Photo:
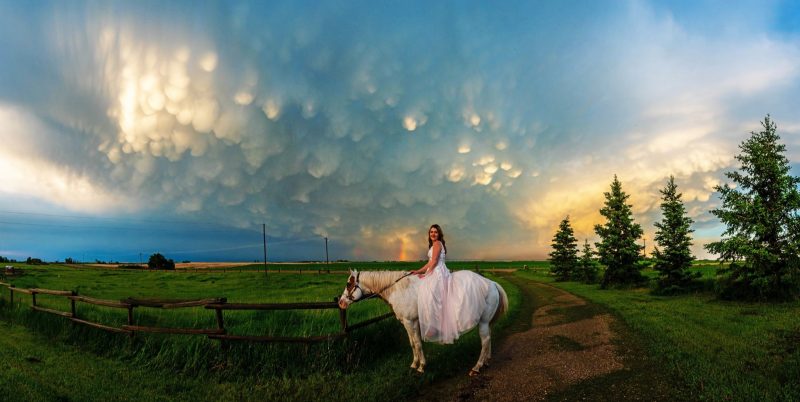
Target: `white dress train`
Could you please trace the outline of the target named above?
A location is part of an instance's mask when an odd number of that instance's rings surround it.
[[[429,274],[422,279],[418,291],[418,311],[421,334],[424,341],[446,344],[451,344],[461,335],[476,326],[487,304],[486,300],[489,291],[490,281],[471,271],[458,271],[451,274],[445,264],[445,251],[442,247],[437,265]],[[428,252],[429,261],[433,256],[431,248]]]

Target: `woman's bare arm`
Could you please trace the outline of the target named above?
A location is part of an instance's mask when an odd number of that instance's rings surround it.
[[[442,246],[440,241],[435,241],[432,247],[431,257],[426,265],[416,271],[412,272],[422,277],[428,274],[438,264],[439,256]]]
[[[432,250],[432,254],[428,264],[428,271],[432,270],[432,269],[438,265],[439,258],[442,247],[442,246],[441,242],[437,240],[433,243]]]

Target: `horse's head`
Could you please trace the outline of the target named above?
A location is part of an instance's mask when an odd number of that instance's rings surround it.
[[[352,303],[360,299],[364,296],[364,292],[359,283],[359,275],[358,271],[350,270],[350,274],[345,288],[342,294],[339,298],[338,302],[340,309],[345,309]]]

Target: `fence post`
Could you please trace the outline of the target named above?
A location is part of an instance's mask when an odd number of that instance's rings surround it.
[[[36,306],[36,292],[31,292],[32,302],[32,306]]]
[[[225,330],[224,325],[222,309],[217,308],[218,309],[215,309],[216,312],[216,316],[218,325],[218,329]]]
[[[224,331],[224,327],[223,314],[222,309],[218,308],[216,310],[215,308],[218,327],[218,328]],[[229,350],[229,345],[225,339],[220,339],[220,348],[223,352],[227,352],[228,348]],[[225,332],[222,333],[226,333],[226,330]]]
[[[70,299],[71,301],[71,309],[72,317],[74,318],[78,317],[76,315],[76,304],[74,299]],[[71,291],[72,296],[77,296],[77,292],[73,290],[74,291]]]
[[[348,327],[346,312],[346,310],[344,309],[339,308],[340,322],[342,330],[342,333],[347,333]],[[338,297],[336,301],[338,302]]]
[[[130,305],[128,307],[128,325],[133,325],[133,307],[134,306]],[[130,338],[133,339],[134,335],[134,331],[130,331]]]
[[[16,286],[12,284],[9,286],[10,298],[10,303],[11,307],[13,307],[14,297],[14,293],[13,291],[15,287]]]

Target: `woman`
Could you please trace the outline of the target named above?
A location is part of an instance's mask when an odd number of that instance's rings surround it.
[[[429,260],[427,264],[421,268],[411,272],[421,277],[422,281],[418,290],[418,307],[420,327],[420,332],[424,341],[450,344],[459,337],[459,326],[457,313],[459,300],[458,289],[454,289],[454,285],[451,274],[445,264],[446,247],[443,231],[439,225],[435,224],[430,227],[428,234],[429,249],[428,254]]]

